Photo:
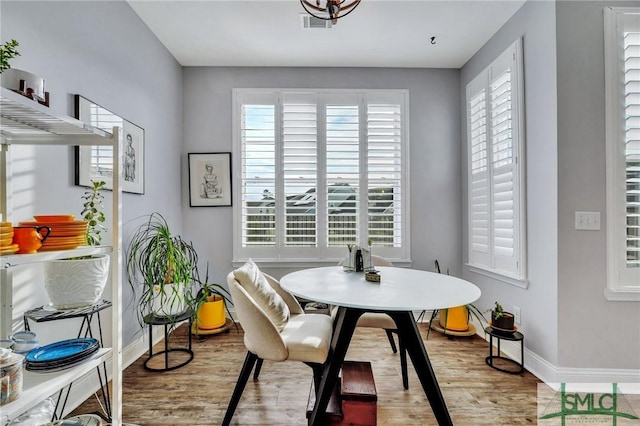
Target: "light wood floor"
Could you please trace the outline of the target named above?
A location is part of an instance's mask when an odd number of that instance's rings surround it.
[[[220,425],[246,353],[241,334],[232,329],[229,333],[207,336],[193,344],[195,356],[190,364],[170,372],[148,372],[143,369],[143,357],[123,371],[123,421],[144,426],[167,425]],[[433,330],[425,344],[454,424],[468,426],[537,424],[536,399],[538,379],[528,372],[518,375],[505,374],[490,368],[484,363],[488,352],[488,343],[479,337],[449,339]],[[356,331],[346,359],[371,361],[378,395],[378,425],[433,425],[437,424],[415,373],[409,368],[409,390],[405,391],[402,386],[398,354],[393,354],[382,330],[360,328]],[[305,413],[311,378],[311,369],[299,362],[265,363],[258,381],[249,380],[232,422],[236,425],[306,425]],[[94,397],[75,410],[73,414],[89,413],[99,410]],[[186,342],[186,326],[181,326],[171,338],[171,344],[177,346]],[[425,339],[427,324],[420,324]]]

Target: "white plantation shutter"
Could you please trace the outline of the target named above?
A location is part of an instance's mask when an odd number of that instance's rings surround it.
[[[360,204],[359,200],[361,174],[360,163],[360,111],[358,99],[351,96],[346,96],[339,102],[335,99],[330,99],[326,106],[326,184],[324,196],[326,201],[328,234],[327,235],[327,246],[344,247],[348,244],[355,244],[359,242],[359,226],[358,213]]]
[[[369,91],[365,92],[296,90],[280,91],[236,89],[234,93],[234,156],[239,177],[233,180],[236,198],[234,205],[234,255],[236,259],[249,258],[266,260],[342,258],[348,244],[366,244],[370,238],[376,254],[395,259],[409,259],[407,214],[408,210],[406,171],[408,144],[404,131],[408,98],[406,91]]]
[[[607,269],[608,281],[606,294],[610,300],[640,300],[640,8],[605,8],[605,64],[607,99],[606,117],[607,131]]]
[[[524,219],[521,205],[523,186],[521,181],[522,165],[521,107],[520,40],[508,49],[467,86],[468,163],[469,185],[469,264],[517,279],[523,279],[525,274],[522,241]]]
[[[377,251],[379,246],[388,247],[399,247],[402,242],[402,218],[403,208],[402,203],[404,195],[402,189],[402,101],[396,97],[389,99],[370,96],[367,103],[367,187],[368,219],[368,238]]]
[[[286,198],[285,225],[285,245],[297,247],[306,246],[317,247],[317,228],[316,224],[317,206],[315,188],[317,188],[318,155],[317,148],[317,115],[316,96],[312,93],[284,93],[283,98],[282,153],[283,161],[282,166],[284,182],[284,194]]]
[[[516,216],[518,212],[518,202],[516,158],[513,147],[513,138],[515,123],[512,114],[514,99],[518,99],[514,94],[514,86],[512,81],[514,57],[510,55],[507,69],[500,69],[497,64],[492,69],[490,89],[491,154],[492,184],[491,197],[492,201],[493,225],[494,269],[517,275],[519,258],[517,243],[519,222]]]
[[[244,96],[240,109],[241,183],[240,191],[241,203],[240,231],[243,247],[258,246],[276,247],[276,207],[275,203],[276,185],[275,147],[276,143],[275,96]]]
[[[625,138],[625,156],[626,194],[627,205],[625,214],[627,227],[626,238],[626,268],[640,268],[640,28],[636,28],[635,31],[625,31],[624,36],[624,60]],[[640,17],[639,13],[636,17]]]
[[[469,200],[469,222],[470,262],[474,264],[490,265],[490,218],[489,171],[487,158],[488,154],[487,142],[486,91],[483,87],[479,92],[472,96],[468,103],[468,119],[470,159]]]

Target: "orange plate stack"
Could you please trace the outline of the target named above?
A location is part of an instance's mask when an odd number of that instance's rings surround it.
[[[11,222],[0,222],[0,255],[12,254],[18,251],[18,244],[12,244],[13,234],[13,227]]]
[[[38,215],[33,217],[37,220],[31,221],[19,222],[23,226],[47,226],[51,228],[51,232],[44,242],[42,246],[38,251],[46,251],[74,249],[82,245],[86,245],[86,234],[88,222],[81,220],[76,222],[73,215]]]

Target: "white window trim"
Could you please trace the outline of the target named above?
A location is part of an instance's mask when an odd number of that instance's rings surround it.
[[[466,265],[471,271],[524,289],[528,288],[526,256],[526,211],[525,136],[524,81],[523,75],[524,67],[522,49],[522,39],[518,38],[515,42],[506,49],[488,66],[472,79],[467,87],[467,92],[465,105],[465,120],[467,120],[467,134],[466,138],[467,148],[467,197],[468,201],[467,214],[467,231],[468,238],[467,247],[468,261]],[[471,253],[473,244],[471,232],[472,223],[471,210],[471,153],[469,141],[470,133],[468,118],[469,87],[478,77],[486,72],[506,54],[514,54],[514,87],[517,99],[513,103],[513,121],[516,127],[515,132],[518,139],[518,145],[513,147],[513,153],[516,163],[513,170],[518,176],[518,205],[514,208],[518,216],[518,273],[514,274],[473,262]]]
[[[242,265],[249,258],[241,252],[242,237],[238,231],[241,216],[236,209],[242,205],[242,192],[238,186],[242,181],[242,153],[240,129],[237,124],[240,118],[241,103],[238,99],[242,93],[262,93],[268,96],[277,93],[279,97],[281,92],[312,92],[331,95],[340,94],[353,94],[364,95],[368,93],[379,94],[389,93],[395,95],[402,92],[404,100],[402,107],[403,111],[402,118],[403,138],[402,175],[404,190],[404,194],[401,201],[404,214],[404,222],[402,226],[402,232],[403,244],[401,250],[388,249],[383,247],[373,247],[373,254],[381,256],[400,266],[409,266],[413,263],[411,259],[410,202],[409,198],[410,190],[410,142],[409,107],[410,103],[409,91],[405,89],[356,89],[352,90],[346,89],[251,88],[233,88],[232,93],[232,106],[233,174],[232,181],[234,186],[233,191],[233,254],[232,265]],[[284,253],[278,253],[277,257],[259,255],[252,258],[263,265],[275,267],[280,266],[284,263],[307,267],[320,266],[328,264],[334,264],[343,259],[342,252],[336,257],[337,250],[332,250],[323,257],[308,257],[292,258]],[[363,240],[360,245],[367,245]]]
[[[502,273],[497,273],[484,267],[468,263],[465,264],[469,269],[469,271],[491,278],[495,280],[500,281],[525,289],[527,289],[529,283],[527,279],[516,278],[506,275]]]
[[[621,135],[619,121],[621,119],[619,83],[619,59],[617,22],[619,16],[629,12],[640,13],[640,8],[608,7],[604,9],[605,72],[605,117],[606,139],[606,195],[607,283],[604,293],[606,299],[610,301],[640,301],[640,270],[626,272],[623,262],[626,257],[624,245],[620,242],[625,240],[626,230],[625,224],[620,222],[620,209],[624,209],[626,202],[625,193],[618,188],[620,169],[620,162],[618,152]]]

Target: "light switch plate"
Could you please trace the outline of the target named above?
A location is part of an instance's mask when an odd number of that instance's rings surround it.
[[[575,212],[575,230],[601,230],[600,219],[600,212]]]

